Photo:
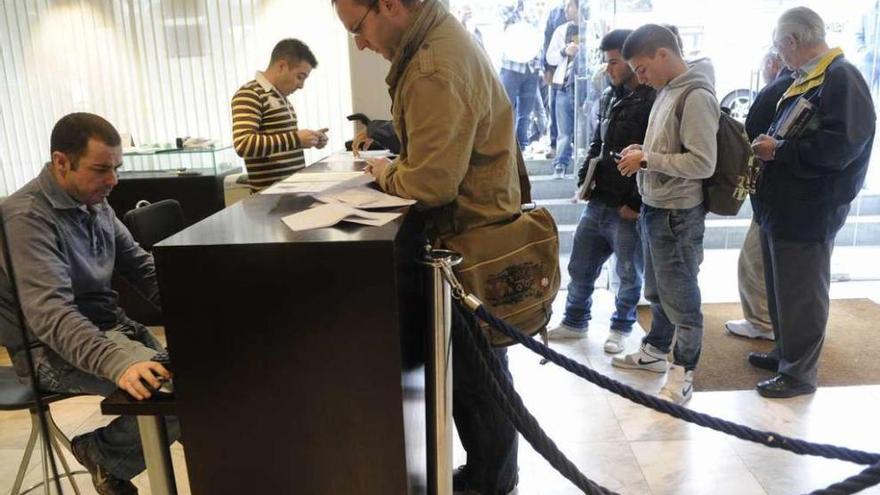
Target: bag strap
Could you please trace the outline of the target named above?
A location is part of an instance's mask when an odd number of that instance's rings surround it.
[[[532,203],[531,194],[531,186],[528,172],[518,143],[516,146],[515,156],[517,167],[517,171],[520,188],[521,198],[521,204]]]
[[[694,91],[699,89],[703,89],[713,94],[714,96],[714,90],[709,86],[705,84],[697,84],[699,85],[692,86],[684,90],[682,94],[678,99],[676,105],[675,113],[680,123],[683,113],[684,106],[686,102],[687,97]]]
[[[681,126],[681,118],[682,120],[684,106],[687,98],[694,90],[703,89],[708,91],[714,95],[714,90],[709,86],[705,84],[698,84],[685,89],[681,96],[680,95],[676,103],[675,114],[679,122],[679,126]],[[687,152],[687,148],[682,144],[682,151]]]

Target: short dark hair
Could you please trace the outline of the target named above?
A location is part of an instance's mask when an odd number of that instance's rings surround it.
[[[316,68],[318,64],[317,59],[306,44],[297,39],[290,38],[282,40],[275,45],[272,52],[269,66],[283,59],[292,65],[303,61],[309,64],[312,68]]]
[[[600,43],[599,50],[605,52],[615,50],[621,50],[627,38],[633,31],[628,29],[617,29],[606,34],[602,39]]]
[[[60,119],[53,128],[50,139],[50,153],[60,152],[65,154],[71,162],[73,170],[77,168],[79,158],[85,153],[90,139],[95,139],[109,146],[113,147],[121,145],[121,138],[118,132],[112,124],[103,118],[94,114],[81,112],[68,114]]]
[[[672,32],[676,39],[680,48],[683,50],[684,48],[683,40],[681,36],[680,32],[677,26],[673,24],[663,23],[662,26],[668,29]]]
[[[623,45],[622,55],[626,61],[638,56],[643,56],[654,57],[658,49],[665,48],[669,50],[679,57],[682,56],[681,49],[675,36],[668,28],[655,24],[646,24],[633,31],[627,38]]]

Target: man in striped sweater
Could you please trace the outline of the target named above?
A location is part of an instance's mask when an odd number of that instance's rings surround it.
[[[317,66],[317,60],[307,45],[296,39],[284,39],[274,47],[268,68],[263,72],[257,72],[254,80],[247,83],[236,92],[231,101],[233,142],[236,151],[245,161],[250,185],[257,189],[262,189],[290,175],[305,166],[304,148],[323,148],[327,143],[327,129],[313,130],[298,130],[296,112],[287,97],[302,88],[312,69]]]

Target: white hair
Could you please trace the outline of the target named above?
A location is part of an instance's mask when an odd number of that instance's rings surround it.
[[[807,46],[811,46],[825,42],[825,31],[824,22],[820,16],[814,11],[806,7],[795,7],[784,12],[780,17],[777,24],[776,32],[779,39],[789,35],[799,44]]]

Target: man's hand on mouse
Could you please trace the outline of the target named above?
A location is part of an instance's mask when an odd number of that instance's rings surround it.
[[[140,361],[129,366],[117,380],[117,385],[134,398],[138,400],[148,399],[152,394],[154,390],[158,390],[161,385],[160,378],[171,379],[171,373],[163,366],[159,363],[154,361]]]

